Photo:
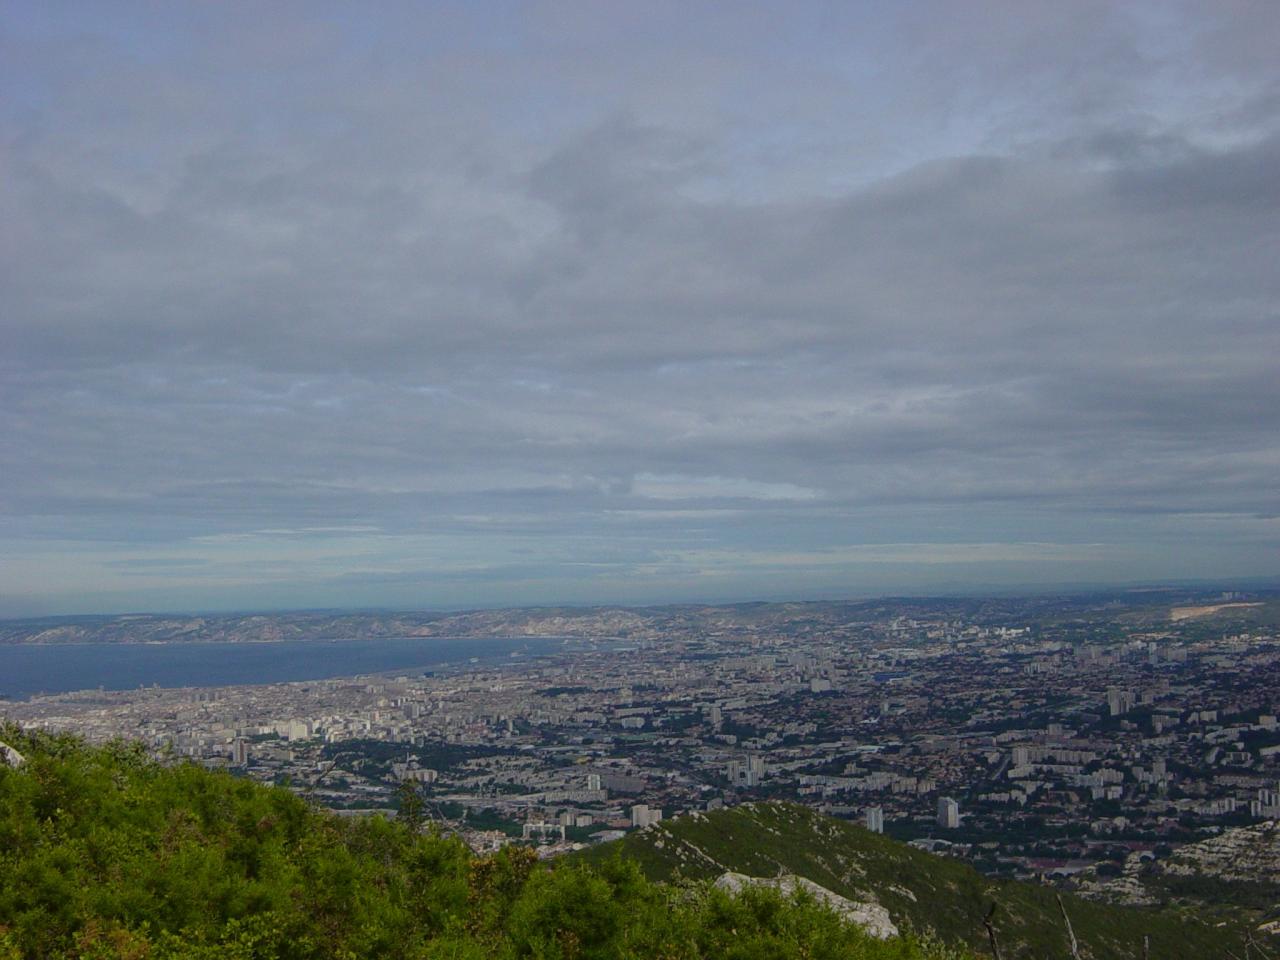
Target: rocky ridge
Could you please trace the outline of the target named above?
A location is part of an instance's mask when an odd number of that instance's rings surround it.
[[[859,925],[870,935],[879,939],[887,939],[898,936],[900,932],[885,908],[877,903],[850,900],[806,878],[790,875],[773,878],[750,877],[739,873],[730,872],[723,874],[714,885],[735,895],[749,887],[763,887],[777,890],[788,896],[804,894],[832,909],[844,919]]]

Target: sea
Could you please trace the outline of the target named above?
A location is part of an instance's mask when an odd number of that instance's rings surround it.
[[[384,673],[421,674],[467,665],[536,656],[560,650],[564,641],[558,638],[405,638],[226,643],[222,642],[145,643],[21,644],[0,645],[0,699],[18,700],[37,695],[95,689],[124,690],[146,687],[209,687],[302,681]]]

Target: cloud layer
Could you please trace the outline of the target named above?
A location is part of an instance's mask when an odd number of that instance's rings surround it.
[[[797,8],[573,4],[386,6],[373,18],[342,5],[8,5],[0,39],[0,287],[0,613],[165,607],[421,605],[825,595],[1015,584],[1277,574],[1280,452],[1280,73],[1273,56],[1280,15],[1267,4],[990,4],[801,6]]]

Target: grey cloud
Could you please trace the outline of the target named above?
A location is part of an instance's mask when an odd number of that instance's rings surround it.
[[[1242,543],[1239,570],[1259,570],[1275,545],[1277,418],[1277,111],[1278,72],[1267,58],[1222,59],[1246,25],[1210,11],[1100,4],[1090,17],[1049,4],[955,12],[945,4],[864,24],[804,14],[778,49],[765,22],[690,24],[714,49],[605,25],[552,28],[569,14],[552,4],[502,56],[463,13],[434,25],[432,53],[409,50],[429,30],[411,11],[391,11],[374,48],[353,43],[330,15],[291,9],[289,40],[271,41],[232,6],[202,41],[180,13],[150,27],[125,11],[135,48],[87,27],[74,48],[10,27],[12,104],[1,111],[4,312],[0,313],[0,535],[12,557],[73,542],[125,546],[322,543],[369,554],[349,564],[398,581],[556,582],[545,597],[590,595],[577,563],[604,540],[619,546],[605,567],[661,593],[677,575],[697,578],[694,548],[718,545],[759,553],[899,542],[1103,541],[1141,556],[1134,570],[1177,572],[1152,545],[1182,536],[1201,545],[1206,572]],[[280,554],[272,569],[297,571],[331,579],[342,562]],[[414,550],[467,553],[462,565],[414,563]],[[147,570],[162,559],[103,556],[105,568]],[[606,56],[580,37],[596,28],[620,45]]]

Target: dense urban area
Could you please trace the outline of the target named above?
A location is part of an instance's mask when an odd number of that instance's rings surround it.
[[[668,817],[761,799],[790,799],[928,849],[966,859],[990,875],[1065,877],[1082,874],[1086,883],[1122,882],[1126,864],[1169,857],[1182,845],[1280,816],[1280,600],[1271,592],[970,601],[955,600],[500,612],[420,619],[370,618],[344,624],[352,635],[415,632],[428,650],[433,635],[527,635],[562,639],[496,662],[465,663],[431,671],[254,686],[79,692],[0,702],[0,715],[30,727],[72,729],[96,741],[124,735],[167,753],[290,786],[327,807],[353,815],[414,805],[480,850],[529,841],[544,855],[617,838]],[[233,631],[240,640],[307,630],[286,616],[186,622],[181,635]],[[7,642],[88,640],[123,626],[113,621],[92,633],[8,628]],[[136,628],[167,631],[176,631],[172,617]]]

